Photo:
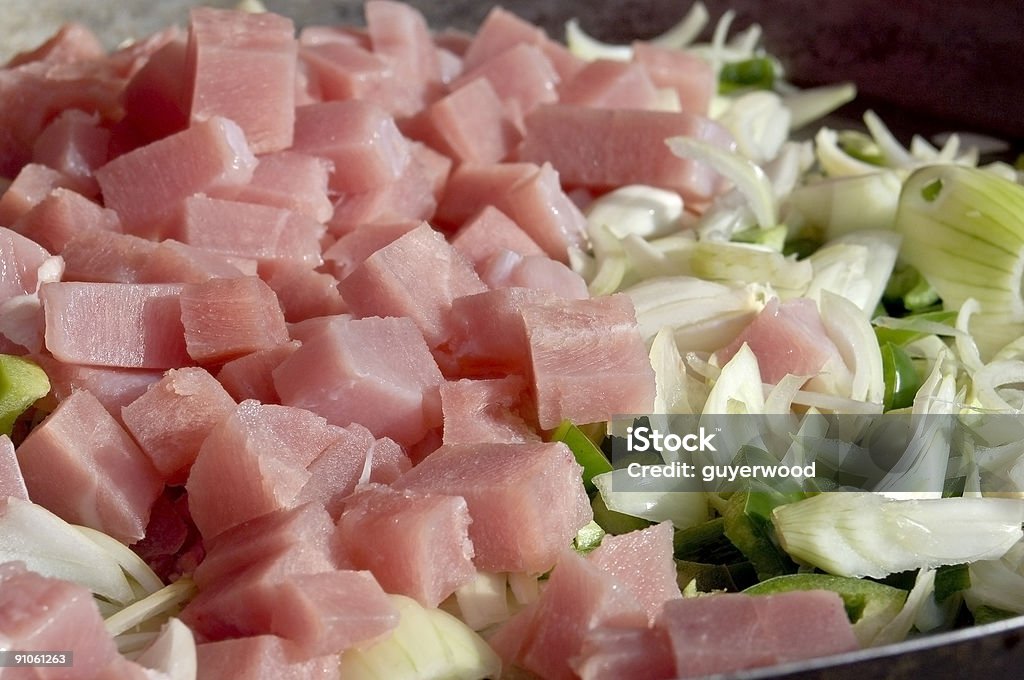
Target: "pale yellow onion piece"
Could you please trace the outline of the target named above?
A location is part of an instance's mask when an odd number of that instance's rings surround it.
[[[122,569],[138,583],[146,593],[150,594],[159,590],[165,585],[144,560],[128,547],[104,533],[88,527],[72,525],[77,530],[106,552],[120,565]]]
[[[586,209],[586,218],[591,228],[599,224],[607,227],[614,236],[621,238],[633,234],[643,237],[665,236],[675,231],[677,222],[683,213],[683,201],[678,193],[646,185],[627,185],[614,190],[594,200]]]
[[[707,25],[710,16],[704,3],[698,0],[691,5],[686,15],[674,26],[664,33],[649,41],[663,47],[681,49],[687,47],[697,38]]]
[[[791,111],[790,130],[797,130],[814,121],[819,119],[855,99],[856,95],[856,86],[851,83],[836,84],[799,90],[785,95],[782,103]]]
[[[827,242],[848,233],[867,230],[891,229],[895,220],[902,183],[899,177],[892,171],[873,169],[862,174],[829,178],[796,187],[789,196],[787,221],[815,227],[821,230]]]
[[[705,414],[760,414],[764,412],[764,398],[763,383],[757,357],[745,342],[722,368],[702,410]]]
[[[610,228],[603,224],[596,224],[588,229],[593,247],[596,266],[594,276],[588,283],[588,290],[592,296],[609,295],[619,290],[626,276],[628,268],[628,261],[619,239],[611,232]]]
[[[501,573],[477,572],[473,581],[458,588],[454,595],[457,602],[461,620],[471,629],[478,631],[497,623],[507,620],[511,614],[508,606],[507,593],[507,574]]]
[[[827,127],[821,127],[815,136],[815,152],[818,162],[826,176],[831,178],[855,176],[875,173],[879,170],[878,166],[862,161],[851,156],[841,149],[838,142],[838,135],[835,130]]]
[[[688,386],[691,380],[687,374],[685,365],[680,354],[671,327],[665,327],[659,331],[652,342],[649,357],[655,376],[656,393],[653,413],[662,414],[694,413],[694,410],[689,401],[689,391]]]
[[[955,344],[961,361],[966,369],[972,374],[982,368],[983,363],[976,342],[969,334],[970,318],[980,310],[980,306],[976,300],[969,298],[960,307],[955,321],[956,329],[961,332],[955,336]]]
[[[758,165],[734,152],[729,151],[704,141],[692,138],[679,136],[667,139],[666,142],[673,154],[683,158],[690,158],[708,164],[716,171],[733,183],[735,187],[746,199],[758,225],[763,228],[774,227],[778,221],[777,207],[771,183],[765,173]]]
[[[105,627],[110,634],[116,636],[135,627],[164,615],[187,602],[196,593],[196,587],[190,578],[184,577],[175,582],[126,607],[117,613],[105,619]]]
[[[860,249],[860,253],[865,256],[855,268],[862,271],[866,294],[862,297],[847,295],[842,288],[832,291],[844,295],[854,302],[867,315],[873,314],[881,299],[888,281],[893,271],[899,252],[902,239],[899,234],[888,230],[865,230],[854,232],[850,232],[833,240],[817,252],[833,247],[841,249],[850,248]],[[818,287],[831,289],[827,286],[816,286],[813,280],[809,290]],[[809,259],[816,265],[815,252]],[[858,289],[856,282],[851,282],[853,289]]]
[[[611,510],[657,523],[670,520],[676,528],[686,528],[699,525],[708,519],[708,501],[699,479],[672,479],[679,484],[668,489],[664,479],[644,478],[632,478],[627,469],[621,468],[594,476],[593,481],[606,505]]]
[[[731,132],[737,144],[738,150],[742,155],[756,163],[764,163],[776,157],[787,140],[789,131],[790,111],[784,107],[778,94],[770,91],[759,90],[742,94],[732,100],[730,106],[716,118],[718,122]]]
[[[969,567],[971,586],[963,595],[970,609],[985,605],[1019,614],[1024,614],[1024,575],[1002,559],[973,562]]]
[[[0,515],[0,563],[15,561],[23,562],[27,569],[45,576],[74,582],[109,600],[123,604],[135,599],[133,591],[120,564],[108,552],[86,537],[74,527],[41,506],[13,497],[7,497],[6,507]]]
[[[972,404],[980,408],[988,411],[1014,413],[1019,412],[1019,408],[1012,405],[999,393],[999,388],[1008,385],[1024,383],[1024,361],[1016,360],[1002,360],[989,363],[975,372],[972,376]]]
[[[517,603],[521,605],[527,605],[537,600],[540,595],[540,591],[539,574],[531,574],[523,572],[512,572],[507,575],[508,579],[509,589]]]
[[[873,493],[851,491],[827,493],[778,507],[773,512],[772,521],[783,548],[797,560],[836,575],[880,578],[896,572],[999,558],[1022,537],[1021,523],[1024,518],[1024,500],[990,498],[944,498],[920,500],[894,500]]]
[[[889,166],[899,168],[909,168],[914,165],[914,161],[909,152],[895,137],[879,116],[873,110],[867,110],[863,117],[866,126],[869,132],[879,147]]]
[[[190,629],[177,618],[169,618],[151,645],[134,660],[146,668],[165,674],[167,680],[195,680],[197,673],[197,661],[195,641]]]
[[[813,277],[813,265],[807,260],[798,260],[793,256],[786,256],[771,248],[747,243],[702,241],[697,243],[691,253],[691,268],[694,274],[702,278],[718,281],[741,283],[765,283],[773,287],[782,298],[802,295]]]
[[[573,18],[566,23],[566,42],[569,49],[576,56],[586,60],[605,59],[628,61],[632,58],[632,48],[628,45],[615,45],[596,40],[582,30],[577,19]],[[681,49],[689,45],[697,37],[707,24],[709,17],[708,11],[702,2],[695,2],[682,20],[662,34],[648,41],[663,47]]]
[[[849,392],[839,396],[847,396],[855,400],[881,404],[884,398],[884,381],[882,361],[879,346],[869,320],[855,304],[843,296],[823,290],[820,301],[821,318],[827,333],[837,348],[851,374],[849,378]]]
[[[900,612],[891,620],[875,635],[870,644],[874,646],[878,646],[900,642],[906,639],[917,619],[922,608],[926,606],[929,601],[933,601],[935,590],[935,579],[936,573],[934,569],[921,569],[915,578],[915,582]]]
[[[480,680],[500,677],[501,659],[481,637],[462,622],[440,609],[426,609],[410,598],[398,595],[388,595],[401,616],[397,628],[382,639],[364,647],[351,648],[339,656],[340,677],[346,680]]]

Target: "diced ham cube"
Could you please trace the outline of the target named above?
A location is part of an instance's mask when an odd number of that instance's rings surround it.
[[[522,137],[509,117],[495,89],[487,79],[481,77],[468,82],[430,106],[427,112],[428,142],[459,162],[485,163],[497,163],[507,158],[514,150]]]
[[[517,287],[548,290],[563,298],[572,299],[589,299],[588,288],[583,278],[561,262],[554,260],[543,254],[526,256],[509,250],[503,250],[494,254],[477,269],[482,279],[490,288]]]
[[[528,397],[526,381],[520,376],[509,376],[501,379],[477,380],[463,379],[444,383],[440,389],[443,418],[443,444],[457,444],[487,442],[522,443],[541,439],[523,418],[524,402]]]
[[[378,439],[366,428],[355,423],[345,428],[337,428],[339,438],[326,448],[308,467],[311,477],[300,493],[299,499],[321,503],[334,518],[340,516],[345,501],[355,490],[369,459],[370,469],[369,480],[374,482],[389,483],[411,467],[411,463],[398,444],[387,438]]]
[[[261,276],[276,294],[287,322],[296,322],[311,318],[341,314],[348,309],[338,289],[338,280],[330,274],[317,271],[292,261],[279,261],[267,263],[259,268]]]
[[[244,276],[250,270],[255,273],[255,263],[250,267],[248,263],[241,259],[167,239],[160,242],[145,259],[145,264],[137,275],[141,283],[202,283],[214,278],[238,278]]]
[[[654,84],[645,69],[637,64],[605,59],[598,59],[588,63],[569,81],[562,84],[559,90],[559,101],[565,104],[614,109],[650,109],[657,103],[658,95]]]
[[[592,511],[582,484],[580,467],[567,447],[560,443],[527,443],[521,444],[479,443],[441,446],[395,482],[395,488],[465,497],[472,521],[469,532],[475,551],[474,562],[481,571],[520,571],[542,573],[551,568],[579,529],[592,519]]]
[[[142,284],[57,282],[42,284],[39,294],[45,313],[45,340],[47,349],[59,360],[67,363],[130,368],[175,368],[191,364],[192,360],[186,351],[184,329],[181,322],[180,294],[183,287],[176,284]]]
[[[323,253],[324,260],[329,263],[335,276],[339,281],[344,279],[371,255],[420,225],[418,221],[405,221],[388,224],[368,224],[343,235]]]
[[[88,196],[96,196],[100,189],[93,175],[94,170],[107,162],[110,131],[99,125],[99,117],[76,109],[68,109],[47,126],[36,140],[33,149],[33,161],[55,169],[74,183],[76,190]]]
[[[647,680],[670,680],[676,677],[675,661],[668,637],[663,629],[652,628],[599,626],[590,630],[584,635],[579,654],[570,664],[582,680],[618,680],[622,678],[643,678]]]
[[[510,666],[518,667],[552,680],[573,680],[577,677],[570,664],[580,652],[588,632],[601,626],[645,628],[647,624],[646,615],[631,593],[621,587],[616,579],[570,550],[564,549],[535,607],[524,610],[499,630],[491,640]]]
[[[331,189],[341,193],[358,193],[385,186],[396,181],[409,163],[410,155],[409,141],[400,133],[392,117],[375,105],[357,100],[346,100],[307,105],[296,109],[295,136],[293,150],[324,157],[333,163],[334,169],[329,180]]]
[[[230,581],[247,572],[270,574],[277,578],[304,573],[317,573],[333,569],[332,543],[335,532],[334,522],[320,504],[307,503],[269,513],[237,525],[207,542],[207,555],[196,568],[192,578],[201,590],[209,590]]]
[[[165,372],[161,369],[138,369],[79,365],[60,362],[51,356],[45,354],[32,357],[46,372],[50,380],[52,397],[57,401],[62,401],[77,390],[86,390],[98,399],[107,411],[121,423],[121,409],[139,397],[154,383],[160,380]]]
[[[445,188],[443,197],[437,209],[437,219],[441,224],[454,227],[460,226],[489,204],[498,207],[509,216],[512,212],[504,204],[504,198],[514,185],[531,177],[539,170],[539,166],[530,163],[463,164],[454,169]]]
[[[682,110],[699,115],[707,115],[711,101],[717,90],[717,83],[714,70],[707,61],[689,51],[665,47],[645,42],[634,42],[633,47],[633,61],[644,68],[656,87],[663,88],[671,88],[677,93]]]
[[[501,100],[514,105],[516,110],[523,114],[531,111],[540,104],[558,101],[557,86],[561,80],[550,61],[538,46],[522,43],[492,57],[477,66],[468,69],[451,86],[456,89],[478,78],[484,78],[488,80]]]
[[[57,679],[93,677],[118,654],[112,637],[106,630],[103,619],[90,591],[81,585],[53,578],[48,578],[27,570],[22,562],[8,562],[0,565],[0,643],[8,656],[16,652],[39,652],[43,650],[65,650],[73,657],[73,667],[25,668],[26,675],[13,668],[5,668],[3,674],[12,678],[43,677]]]
[[[122,140],[114,140],[113,145],[128,146],[123,151],[138,145],[144,145],[183,130],[188,126],[190,105],[186,72],[188,53],[186,39],[180,38],[168,42],[156,51],[126,84],[123,95],[125,116],[116,130]]]
[[[292,20],[270,12],[256,13],[208,8],[197,8],[190,11],[187,80],[191,85],[191,104],[190,119],[194,124],[217,116],[233,120],[241,127],[255,154],[282,150],[292,145],[295,110],[295,81],[297,48]]]
[[[441,77],[440,61],[425,19],[420,11],[409,5],[391,0],[369,0],[363,5],[370,42],[374,54],[385,57],[393,69],[402,89],[394,91],[402,96],[396,98],[389,110],[397,117],[409,116],[420,110],[440,87]]]
[[[161,236],[167,224],[183,208],[185,199],[197,193],[208,192],[220,187],[244,185],[250,181],[257,162],[248,145],[243,132],[236,123],[224,118],[215,117],[196,123],[186,129],[118,157],[97,170],[95,174],[101,188],[105,205],[118,213],[127,231],[145,236]]]
[[[484,291],[485,287],[468,262],[444,239],[443,235],[424,223],[371,255],[338,285],[350,310],[359,317],[376,316],[402,316],[413,320],[431,347],[441,345],[450,334],[447,318],[453,299]]]
[[[466,501],[461,497],[396,490],[386,486],[375,485],[361,490],[346,500],[344,510],[338,522],[337,545],[345,561],[357,569],[365,569],[372,572],[386,592],[409,596],[428,608],[436,607],[459,587],[472,580],[476,572],[472,561],[473,547],[467,531],[471,521]]]
[[[257,277],[243,277],[231,279],[212,279],[204,283],[187,285],[182,289],[180,300],[181,318],[188,355],[197,362],[208,364],[221,363],[258,350],[267,349],[288,341],[288,335],[284,316],[275,294],[269,286]]]
[[[737,593],[721,593],[702,597],[674,599],[665,604],[654,626],[666,631],[670,639],[676,663],[676,677],[701,677],[856,650],[858,645],[841,598],[833,591],[793,591],[771,595],[748,595]]]
[[[39,283],[39,270],[51,256],[44,248],[25,237],[9,229],[0,227],[0,303],[17,296],[34,293]]]
[[[337,655],[332,653],[318,658],[302,659],[294,648],[295,644],[274,635],[260,635],[198,644],[196,650],[198,676],[208,680],[235,680],[242,678],[249,680],[305,680],[312,678],[327,680],[339,680]]]
[[[20,218],[15,224],[17,230],[43,246],[52,253],[58,253],[80,232],[93,229],[117,233],[121,232],[120,220],[113,210],[103,208],[80,194],[66,188],[57,188]]]
[[[440,424],[440,409],[437,388],[442,380],[441,374],[421,334],[411,319],[401,317],[378,318],[357,319],[338,318],[312,337],[274,370],[274,381],[282,403],[309,409],[326,417],[329,422],[344,427],[355,422],[365,426],[378,437],[388,437],[403,445],[409,446],[421,440],[430,429]]]
[[[466,49],[463,56],[466,68],[474,68],[488,60],[520,44],[539,45],[547,39],[546,33],[540,28],[522,19],[499,6],[490,10]]]
[[[39,61],[55,64],[71,64],[76,62],[98,59],[105,55],[105,50],[100,40],[88,27],[76,22],[70,22],[60,27],[54,35],[33,50],[14,55],[3,67],[9,68]]]
[[[153,385],[140,397],[121,410],[125,426],[166,482],[173,484],[183,483],[204,439],[214,427],[234,410],[236,403],[213,376],[202,368],[185,368],[168,371],[163,379]]]
[[[683,112],[600,109],[560,104],[539,106],[525,118],[526,134],[519,151],[519,159],[538,163],[551,162],[565,185],[601,191],[629,184],[645,184],[679,192],[687,201],[706,202],[721,189],[721,181],[711,169],[695,160],[676,157],[664,143],[667,138],[678,136],[692,137],[725,147],[732,141],[724,129],[706,118]]]
[[[308,67],[311,77],[324,101],[355,99],[371,102],[387,110],[394,99],[394,93],[398,86],[393,69],[385,59],[356,44],[336,40],[314,44],[303,43],[299,50],[300,58]],[[307,35],[308,28],[302,33]]]
[[[333,208],[328,195],[328,178],[331,171],[331,164],[318,157],[291,151],[282,151],[261,156],[249,184],[222,192],[210,192],[214,198],[231,198],[238,201],[276,207],[302,215],[316,222],[324,223],[332,216]]]
[[[848,370],[835,343],[829,338],[814,301],[807,298],[797,298],[780,303],[777,298],[772,298],[745,329],[728,345],[715,354],[723,365],[746,343],[757,358],[763,381],[773,385],[789,374],[801,376],[814,376],[824,371],[842,374]]]
[[[249,572],[217,589],[201,593],[182,613],[183,620],[210,640],[271,633],[294,642],[297,658],[304,659],[339,653],[358,644],[368,642],[391,631],[398,624],[398,611],[370,573],[364,571],[334,570],[317,573],[297,574],[283,578]]]
[[[74,183],[55,169],[36,163],[29,163],[20,169],[13,181],[0,196],[0,226],[11,227],[23,216],[42,201],[56,188],[68,188]]]
[[[311,477],[305,468],[339,436],[323,419],[303,409],[243,401],[231,415],[213,428],[202,444],[193,465],[186,486],[192,518],[206,541],[232,527],[273,511],[298,505],[298,494]],[[225,486],[226,479],[233,481]]]
[[[682,597],[677,581],[676,565],[673,554],[674,531],[671,522],[664,522],[655,526],[621,535],[608,535],[602,540],[601,545],[586,557],[591,563],[614,576],[625,588],[631,592],[647,613],[649,621],[653,623],[657,614],[665,602]]]
[[[216,376],[227,391],[236,401],[251,399],[265,403],[279,403],[279,398],[273,382],[272,371],[300,346],[300,342],[290,341],[264,350],[259,350],[227,362],[222,366]]]
[[[550,430],[566,419],[579,423],[606,421],[616,414],[650,412],[654,402],[654,375],[643,339],[637,329],[633,305],[627,296],[622,294],[585,300],[560,300],[556,302],[527,304],[520,309],[529,344],[539,426]]]
[[[8,435],[0,435],[0,498],[12,497],[28,501],[28,494],[24,479],[19,466],[13,443]]]
[[[17,450],[17,456],[31,499],[69,522],[89,526],[128,544],[143,538],[152,505],[163,488],[162,481],[149,460],[118,423],[88,391],[80,390],[65,398],[42,423],[33,429]]]
[[[523,229],[504,213],[490,204],[463,225],[451,240],[452,245],[470,260],[479,273],[480,267],[493,256],[504,250],[515,252],[525,256],[541,255],[545,252],[526,233]]]
[[[103,283],[142,283],[142,273],[150,263],[152,256],[159,247],[157,243],[137,236],[99,229],[95,230],[83,230],[68,241],[60,252],[65,264],[64,280]]]
[[[205,196],[192,196],[185,200],[179,226],[175,226],[175,235],[184,243],[223,254],[262,261],[288,260],[304,264],[311,268],[321,264],[319,241],[325,230],[321,224],[304,215],[277,207],[212,198]]]

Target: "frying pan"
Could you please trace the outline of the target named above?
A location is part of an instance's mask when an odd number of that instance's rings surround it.
[[[871,105],[897,131],[930,133],[948,130],[967,130],[997,136],[1020,148],[1024,139],[1024,40],[1019,37],[1024,15],[1020,0],[960,0],[954,3],[907,0],[704,0],[714,22],[727,9],[736,10],[735,29],[757,22],[764,28],[764,46],[783,61],[789,79],[803,86],[848,80],[858,84],[860,106]],[[903,643],[831,657],[735,674],[736,679],[837,680],[951,678],[996,680],[1024,678],[1024,616],[1005,621],[913,639]],[[65,21],[79,21],[91,27],[109,47],[172,23],[184,24],[188,6],[201,3],[187,0],[4,0],[0,20],[0,61],[40,43]],[[503,6],[561,36],[565,20],[577,16],[586,32],[605,40],[619,42],[656,35],[678,21],[688,9],[690,0],[504,0]],[[263,0],[269,9],[291,16],[298,24],[363,22],[360,0]],[[471,30],[481,22],[491,4],[474,0],[407,0],[423,12],[432,26]],[[204,5],[233,7],[238,0],[208,0]]]

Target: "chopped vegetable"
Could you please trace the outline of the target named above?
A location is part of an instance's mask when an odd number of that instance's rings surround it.
[[[16,419],[35,402],[49,392],[50,384],[46,373],[34,363],[22,357],[2,354],[0,358],[0,434],[11,436]]]

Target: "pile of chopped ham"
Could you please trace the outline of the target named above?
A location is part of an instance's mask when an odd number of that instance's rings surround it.
[[[485,574],[512,574],[517,584],[550,573],[539,592],[518,588],[520,610],[488,634],[505,665],[548,678],[661,678],[695,676],[845,651],[857,646],[838,595],[822,592],[682,598],[676,579],[670,523],[611,538],[586,558],[571,550],[573,538],[593,517],[577,463],[565,444],[544,442],[544,434],[564,421],[591,423],[654,408],[654,374],[627,295],[594,298],[567,264],[569,248],[586,246],[584,203],[611,188],[640,183],[675,191],[698,208],[723,188],[706,166],[671,155],[663,139],[685,134],[728,146],[729,135],[705,116],[715,84],[711,68],[681,52],[639,44],[632,62],[582,62],[540,30],[497,8],[474,35],[429,31],[419,12],[390,0],[369,0],[365,28],[311,26],[299,31],[283,16],[196,8],[185,31],[173,27],[110,54],[82,26],[68,26],[33,53],[17,56],[0,73],[0,175],[11,178],[0,198],[0,351],[36,360],[52,381],[44,418],[21,442],[0,446],[0,508],[28,498],[68,522],[90,527],[134,548],[166,582],[189,576],[198,592],[179,613],[195,637],[200,678],[331,676],[339,654],[386,637],[399,623],[392,593],[434,609]],[[0,565],[0,649],[70,649],[77,664],[71,677],[155,677],[117,651],[87,589],[9,564]],[[680,112],[658,106],[665,90],[680,101]]]

